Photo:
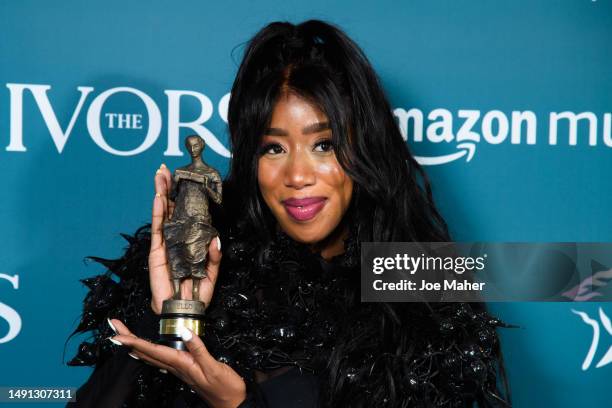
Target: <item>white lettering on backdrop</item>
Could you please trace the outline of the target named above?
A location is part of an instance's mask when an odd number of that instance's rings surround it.
[[[9,328],[7,333],[2,337],[0,337],[0,344],[9,342],[17,336],[21,330],[22,324],[21,318],[18,312],[7,304],[0,302],[0,317],[7,321]],[[0,280],[8,280],[16,291],[19,287],[19,275],[9,275],[0,273]]]
[[[509,114],[496,109],[487,111],[460,109],[455,112],[442,108],[433,109],[428,114],[417,108],[408,109],[396,108],[393,112],[398,121],[400,132],[405,141],[417,144],[425,142],[435,144],[447,144],[455,149],[452,153],[430,156],[414,156],[421,165],[436,165],[448,163],[463,158],[469,163],[475,155],[477,144],[483,142],[490,145],[499,145],[504,143],[533,145],[537,144],[575,146],[582,143],[593,147],[602,142],[604,147],[612,148],[612,113],[606,112],[598,115],[593,112],[550,112],[546,114],[548,120],[542,120],[538,131],[538,116],[535,112],[515,110]],[[86,109],[85,105],[95,88],[86,86],[78,86],[79,100],[69,116],[68,126],[62,129],[47,92],[51,89],[50,85],[8,83],[10,118],[9,142],[5,150],[11,152],[27,152],[26,143],[24,139],[24,94],[28,91],[32,96],[59,154],[61,154],[82,111],[86,110],[87,131],[94,143],[107,153],[120,156],[136,155],[149,149],[159,138],[164,118],[155,100],[147,94],[135,88],[127,87],[117,87],[105,90],[95,97]],[[164,156],[182,156],[179,137],[181,128],[190,129],[202,137],[213,151],[223,157],[230,157],[231,153],[206,125],[214,113],[213,102],[204,93],[188,90],[164,90],[167,100],[168,109],[166,113],[167,143]],[[101,117],[105,102],[115,94],[128,93],[137,96],[144,105],[148,117],[147,128],[143,129],[143,115],[130,112],[108,112]],[[108,129],[121,129],[127,131],[146,130],[144,139],[136,149],[120,150],[110,146],[104,135],[101,123]],[[197,102],[199,111],[194,119],[187,121],[180,117],[181,101],[187,99]],[[229,92],[221,98],[217,105],[217,112],[222,121],[227,123],[227,112],[230,96]],[[538,133],[545,134],[547,138],[538,140]]]

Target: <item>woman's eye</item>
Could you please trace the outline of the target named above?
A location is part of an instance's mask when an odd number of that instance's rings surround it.
[[[333,146],[332,141],[328,139],[329,140],[323,140],[316,143],[315,146],[314,150],[320,152],[326,152],[331,151],[333,150]]]
[[[283,152],[283,148],[278,144],[268,144],[263,146],[262,145],[261,151],[260,149],[261,154],[279,154]]]

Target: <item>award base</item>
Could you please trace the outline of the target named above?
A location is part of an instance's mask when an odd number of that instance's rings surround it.
[[[160,337],[158,343],[179,350],[187,351],[187,349],[180,336],[181,328],[185,327],[191,330],[195,334],[199,336],[203,335],[204,329],[205,302],[194,300],[168,299],[163,302],[160,320],[160,327],[159,331]]]

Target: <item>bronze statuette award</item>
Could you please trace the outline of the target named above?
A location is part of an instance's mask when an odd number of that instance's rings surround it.
[[[163,231],[174,295],[163,302],[160,323],[160,343],[181,350],[187,350],[180,337],[180,329],[185,326],[200,337],[204,331],[204,316],[207,305],[199,298],[199,281],[206,278],[206,266],[208,255],[208,246],[212,239],[219,234],[211,224],[211,217],[209,213],[209,198],[219,205],[222,200],[222,182],[218,171],[203,162],[201,156],[205,147],[204,140],[198,136],[188,136],[185,142],[186,147],[190,154],[192,162],[187,166],[181,167],[174,172],[172,186],[168,197],[176,203],[171,218],[164,222]],[[181,292],[181,283],[186,279],[193,279],[191,299],[183,299]]]

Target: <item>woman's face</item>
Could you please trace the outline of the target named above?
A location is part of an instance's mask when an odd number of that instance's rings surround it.
[[[299,242],[313,244],[323,241],[336,229],[348,207],[352,196],[353,182],[338,163],[331,143],[331,131],[325,114],[305,100],[291,93],[282,94],[272,113],[270,128],[265,131],[262,139],[258,167],[258,184],[263,198],[281,227],[290,237]]]

